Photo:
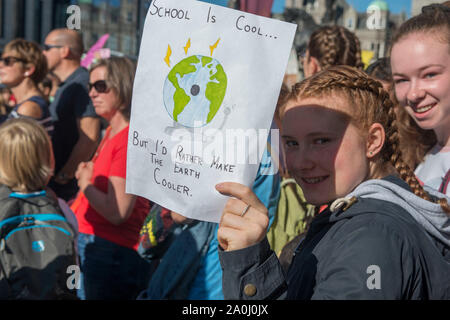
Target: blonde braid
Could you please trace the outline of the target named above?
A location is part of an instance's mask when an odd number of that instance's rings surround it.
[[[352,32],[353,37],[355,44],[355,50],[354,48],[355,54],[355,64],[354,66],[359,70],[363,70],[364,68],[364,63],[362,62],[362,58],[360,42],[358,38]]]
[[[399,133],[397,123],[396,115],[393,107],[388,110],[388,115],[389,119],[387,124],[391,131],[387,141],[386,148],[391,156],[389,160],[399,174],[400,178],[407,182],[414,194],[426,200],[431,201],[429,196],[420,184],[415,175],[413,171],[403,159],[402,154],[400,147]]]

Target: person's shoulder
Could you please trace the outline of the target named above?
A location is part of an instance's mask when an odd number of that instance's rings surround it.
[[[1,183],[0,184],[0,200],[7,198],[9,198],[10,193],[12,192],[10,188],[7,186]]]
[[[80,66],[70,75],[68,79],[74,81],[74,82],[78,82],[82,81],[83,82],[87,82],[89,79],[89,71],[85,68]]]
[[[378,234],[380,238],[387,237],[394,237],[401,238],[408,242],[412,241],[412,232],[417,232],[418,226],[413,217],[405,209],[394,203],[378,199],[364,198],[359,198],[345,213],[348,218],[340,219],[339,228],[335,231],[341,234],[347,234],[350,232],[356,232],[360,231],[362,235],[367,234]]]
[[[48,102],[44,97],[37,95],[30,98],[29,101],[32,101],[36,103],[43,108],[48,106]]]
[[[36,102],[34,101],[28,100],[30,101],[26,101],[19,106],[16,111],[19,115],[24,116],[30,117],[38,119],[42,117],[43,113],[42,107]]]
[[[416,169],[416,171],[417,171],[424,168],[431,168],[435,167],[437,163],[450,159],[450,147],[448,146],[444,147],[437,145],[435,145],[426,155],[422,163],[420,163]]]
[[[88,92],[89,74],[89,73],[86,68],[80,67],[79,67],[66,79],[60,87],[61,88],[65,91],[80,91],[80,90]]]

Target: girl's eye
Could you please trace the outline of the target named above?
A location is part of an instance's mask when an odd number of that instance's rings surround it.
[[[330,141],[330,139],[326,138],[319,138],[314,140],[314,144],[320,144],[318,145],[324,144]]]
[[[434,73],[427,73],[425,76],[425,78],[432,78],[436,76],[438,74]]]
[[[285,140],[285,145],[288,147],[294,147],[298,145],[299,144],[295,141],[291,140],[287,140],[286,142]]]
[[[399,84],[403,82],[406,82],[406,79],[394,79],[394,84]]]

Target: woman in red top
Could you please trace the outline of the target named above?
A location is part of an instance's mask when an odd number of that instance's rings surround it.
[[[99,62],[90,69],[89,93],[97,114],[107,120],[109,125],[92,161],[80,164],[75,175],[80,189],[80,193],[72,206],[79,222],[79,249],[82,274],[78,294],[81,299],[135,299],[138,293],[146,287],[149,274],[149,265],[136,253],[140,229],[150,208],[149,200],[125,193],[126,165],[126,157],[133,81],[135,72],[135,64],[128,59],[114,57]]]

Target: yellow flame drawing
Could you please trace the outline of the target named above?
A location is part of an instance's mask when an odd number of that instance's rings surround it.
[[[170,67],[170,57],[172,53],[172,51],[170,45],[168,45],[167,53],[165,58],[164,60],[169,67]]]
[[[185,47],[184,48],[185,53],[187,56],[187,53],[191,45],[190,38],[189,38]]]
[[[211,54],[212,57],[213,53],[213,52],[217,47],[220,40],[220,38],[219,38],[214,45],[210,46]]]

